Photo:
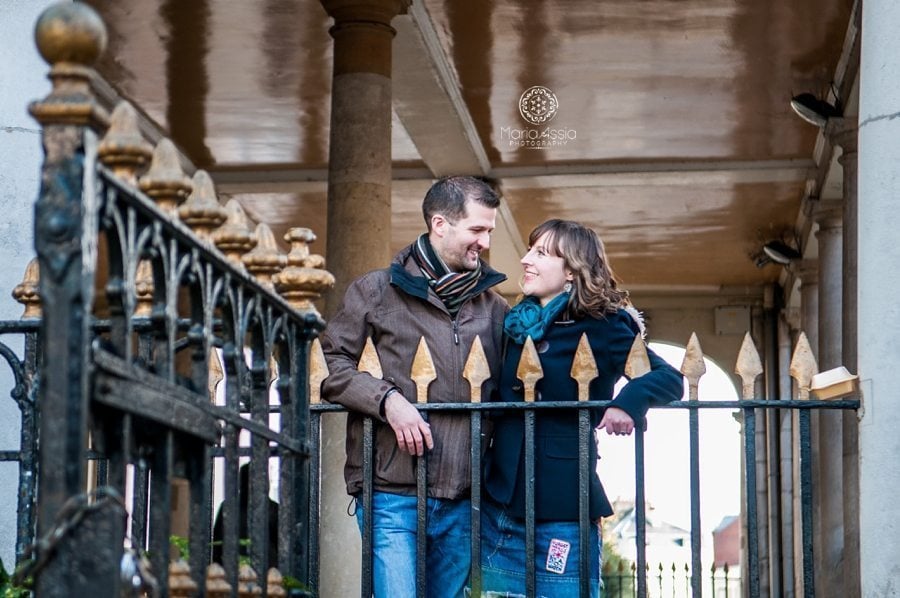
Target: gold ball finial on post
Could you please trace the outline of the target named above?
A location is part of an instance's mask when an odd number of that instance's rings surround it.
[[[308,245],[317,238],[309,228],[291,228],[284,238],[293,246],[287,257],[288,267],[273,277],[274,288],[296,309],[302,313],[319,314],[313,303],[322,293],[333,286],[335,281],[334,276],[324,269],[324,259],[321,255],[310,254]]]
[[[62,2],[51,6],[42,13],[35,26],[35,41],[40,54],[51,67],[49,76],[53,84],[53,90],[44,100],[32,103],[29,108],[31,114],[43,125],[70,125],[106,127],[110,116],[94,99],[90,86],[93,71],[92,66],[106,48],[107,34],[104,23],[95,10],[86,4],[78,2]]]
[[[86,4],[73,2],[61,2],[47,8],[40,16],[35,27],[35,38],[38,50],[46,62],[51,65],[66,63],[87,66],[93,65],[105,49],[107,41],[107,33],[104,23],[95,10]]]
[[[140,188],[157,203],[160,208],[174,217],[178,217],[177,207],[192,192],[193,186],[191,180],[184,174],[179,158],[177,149],[171,140],[165,138],[160,140],[153,152],[151,166],[147,173],[140,178]]]

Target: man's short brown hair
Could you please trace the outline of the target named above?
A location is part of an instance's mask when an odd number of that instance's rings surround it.
[[[440,179],[434,183],[424,197],[422,208],[427,230],[431,231],[431,220],[434,215],[441,214],[452,224],[467,216],[466,201],[471,200],[489,208],[496,209],[500,203],[500,198],[489,183],[485,180],[469,176],[449,176]]]

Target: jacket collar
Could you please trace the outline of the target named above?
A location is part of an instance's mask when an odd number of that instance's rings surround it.
[[[390,284],[400,289],[408,294],[429,301],[429,287],[427,279],[422,275],[420,270],[412,258],[412,243],[397,254],[390,265]],[[482,261],[482,275],[473,291],[473,297],[506,280],[507,276],[493,269]]]

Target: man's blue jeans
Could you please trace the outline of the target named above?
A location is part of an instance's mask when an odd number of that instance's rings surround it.
[[[415,496],[405,496],[375,491],[373,501],[373,555],[374,598],[403,598],[416,596],[416,561],[417,501]],[[463,595],[470,571],[471,555],[470,533],[471,529],[470,501],[466,499],[455,500],[427,498],[426,595],[430,598],[455,598]],[[362,531],[364,513],[362,501],[357,501],[356,519]]]

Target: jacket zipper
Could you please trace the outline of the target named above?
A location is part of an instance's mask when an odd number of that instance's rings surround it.
[[[459,345],[458,324],[458,315],[457,313],[457,317],[453,319],[453,329],[454,341],[456,345]]]

